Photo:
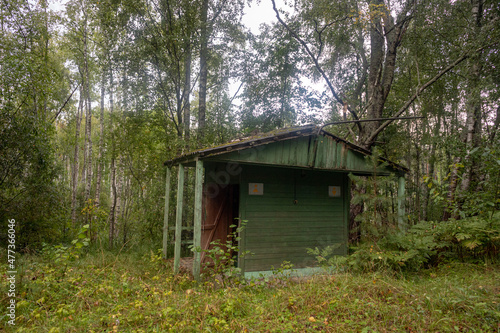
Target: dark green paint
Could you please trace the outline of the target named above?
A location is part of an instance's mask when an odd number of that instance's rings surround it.
[[[279,141],[256,147],[227,153],[206,158],[212,160],[275,166],[303,167],[324,170],[336,170],[361,174],[369,174],[374,172],[373,168],[366,162],[365,155],[350,149],[344,142],[335,140],[334,137],[320,135],[316,137],[308,136],[296,138],[292,140]],[[376,170],[380,174],[388,174],[395,171],[390,168],[380,168]]]
[[[242,220],[246,220],[246,226],[242,234],[241,246],[245,251],[249,251],[254,254],[240,259],[239,264],[245,272],[269,270],[280,267],[283,261],[290,261],[298,268],[314,265],[314,258],[306,253],[308,248],[323,247],[339,243],[343,244],[335,253],[341,255],[346,254],[347,238],[347,218],[344,207],[345,195],[338,198],[328,197],[328,186],[341,186],[344,193],[346,175],[342,173],[245,165],[241,174],[240,193],[240,213]],[[248,183],[264,183],[264,192],[263,196],[249,195],[248,190]]]

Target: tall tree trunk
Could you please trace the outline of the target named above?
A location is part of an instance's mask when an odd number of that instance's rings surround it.
[[[114,244],[114,240],[116,220],[116,214],[115,214],[117,202],[116,176],[116,163],[114,155],[114,150],[113,155],[111,159],[110,174],[111,193],[110,194],[111,200],[111,204],[109,216],[109,231],[108,236],[109,244],[109,248],[112,249]]]
[[[84,44],[83,56],[84,60],[84,96],[86,108],[86,124],[85,128],[86,140],[86,145],[87,157],[85,166],[86,170],[85,204],[89,206],[91,197],[92,171],[92,149],[91,126],[92,117],[91,110],[90,85],[90,79],[88,59],[89,55],[88,46],[88,30],[87,9],[85,5],[82,10],[84,18],[83,40]],[[94,231],[92,227],[92,223],[90,215],[87,212],[86,221],[90,226],[90,234],[92,235]]]
[[[444,209],[442,220],[449,220],[452,216],[452,207],[455,205],[455,197],[457,186],[458,180],[459,170],[458,166],[462,161],[460,156],[453,157],[451,153],[447,150],[448,156],[448,161],[447,165],[450,165],[450,171],[448,192],[447,196],[446,205]],[[458,103],[454,101],[452,104],[452,110],[456,110],[453,114],[453,118],[451,122],[449,133],[459,133],[460,131],[459,121],[458,114]],[[463,140],[463,133],[461,133],[460,139]]]
[[[415,190],[415,206],[414,211],[417,212],[417,218],[419,222],[421,219],[421,205],[422,185],[420,181],[421,173],[420,165],[421,167],[421,153],[420,144],[416,142],[415,141],[414,147],[415,145],[415,160],[416,158],[415,164],[414,181],[416,189]]]
[[[92,150],[91,127],[91,108],[90,104],[88,100],[85,101],[87,111],[86,118],[86,142],[87,158],[85,167],[86,169],[86,175],[85,198],[85,204],[87,205],[91,203],[89,201],[91,198],[92,170]],[[91,216],[87,215],[87,223],[91,225],[90,217]],[[92,233],[92,226],[88,229],[90,229]]]
[[[455,218],[457,217],[456,212],[454,211],[456,203],[455,196],[458,183],[458,179],[459,169],[458,165],[460,164],[461,160],[460,155],[454,158],[450,173],[450,180],[447,198],[447,205],[444,211],[443,217],[442,219],[446,221],[452,217]]]
[[[426,174],[429,179],[433,179],[434,175],[435,166],[436,160],[435,154],[436,148],[436,143],[434,138],[431,145],[429,152],[428,165],[428,169]],[[428,186],[424,186],[423,210],[422,220],[427,221],[429,214],[428,214],[430,194],[430,190]],[[441,117],[438,113],[437,118],[437,122],[434,128],[433,135],[436,139],[441,131]],[[440,100],[439,106],[441,111],[444,107],[443,105],[442,94]]]
[[[208,8],[209,0],[203,0],[201,10],[201,30],[200,37],[201,35],[200,46],[200,64],[199,87],[199,97],[198,120],[198,131],[199,143],[202,144],[204,138],[204,134],[206,125],[206,102],[207,88],[208,70],[207,66],[208,54]]]
[[[109,125],[111,136],[111,154],[110,177],[110,193],[111,203],[109,215],[109,239],[108,237],[109,245],[109,249],[113,248],[114,242],[115,228],[116,222],[115,218],[116,216],[115,212],[116,208],[116,150],[114,128],[113,120],[114,116],[114,88],[113,73],[110,61],[109,75],[110,75],[109,81],[110,85],[109,90],[110,102],[110,118]]]
[[[81,90],[80,101],[79,101],[82,105],[82,121],[85,114],[84,130],[83,151],[83,159],[82,174],[81,178],[83,183],[86,184],[87,182],[87,158],[88,152],[87,143],[88,145],[87,138],[87,114],[86,95],[85,88],[86,90],[85,80],[85,76],[84,69],[80,67],[80,73],[82,82],[81,86],[82,88]]]
[[[127,181],[126,179],[125,185],[122,191],[123,195],[122,194],[123,202],[122,212],[120,218],[120,219],[122,227],[121,229],[122,231],[122,235],[123,245],[127,244],[129,225],[129,223],[127,223],[131,205],[132,200],[133,201],[131,193],[131,180],[130,177]]]
[[[186,149],[189,150],[190,130],[190,121],[191,113],[190,115],[191,109],[190,102],[191,80],[191,68],[192,58],[191,41],[189,40],[186,46],[186,54],[184,68],[185,66],[184,94],[183,92],[184,106],[183,105],[184,120],[184,136],[186,143]]]
[[[71,218],[73,227],[75,227],[77,218],[76,217],[77,195],[78,184],[79,164],[79,140],[82,115],[83,111],[83,102],[82,98],[80,98],[76,116],[75,142],[74,150],[74,154],[72,176],[72,189],[71,212]],[[81,84],[80,89],[80,96],[83,96],[83,87]]]
[[[100,112],[100,131],[99,148],[97,168],[97,174],[96,187],[95,200],[96,208],[100,208],[100,199],[102,178],[103,166],[104,137],[104,109],[105,87],[105,71],[103,74],[101,85],[101,89]]]
[[[382,21],[380,15],[373,15],[372,21],[370,25],[370,51],[371,49],[368,80],[368,91],[369,105],[367,111],[367,119],[381,118],[383,107],[385,101],[382,98],[382,86],[381,84],[382,74],[384,70],[383,65],[385,50],[385,38],[384,40]],[[363,147],[370,149],[373,143],[368,140],[369,136],[380,126],[379,122],[367,122],[362,128],[360,143]],[[370,3],[371,10],[376,10],[379,6],[383,4],[383,0],[372,0]]]
[[[191,68],[192,56],[191,41],[189,36],[186,46],[186,54],[185,61],[184,65],[185,69],[184,90],[183,94],[184,106],[183,104],[184,122],[183,126],[184,130],[184,139],[185,143],[184,148],[186,151],[190,151],[190,119],[191,115],[190,104],[191,78]],[[189,186],[187,180],[184,184],[184,193],[189,193]],[[184,207],[187,207],[188,203],[188,196],[184,194]],[[186,179],[189,179],[189,172],[187,167],[185,170],[185,175]],[[184,215],[189,210],[184,210]]]
[[[364,210],[364,204],[357,204],[355,205],[350,205],[349,224],[349,231],[348,240],[349,244],[356,244],[361,241],[360,221],[356,221],[356,217],[361,214]],[[366,187],[361,187],[357,184],[353,184],[351,188],[351,200],[354,196],[354,193],[358,192],[361,194],[366,194]]]
[[[496,113],[496,117],[492,128],[489,135],[489,140],[488,140],[490,144],[492,144],[496,141],[494,141],[497,134],[498,129],[500,126],[500,104],[497,108]]]
[[[475,148],[479,147],[481,142],[481,121],[482,117],[481,110],[481,95],[480,80],[482,68],[481,61],[481,55],[480,53],[470,58],[470,64],[468,82],[467,118],[466,123],[466,130],[465,143],[467,151],[465,160],[470,162],[464,173],[462,179],[461,190],[464,194],[470,189],[471,183],[475,183],[477,179],[479,162],[476,156],[472,155],[471,151]],[[482,0],[472,0],[472,13],[475,19],[474,34],[478,38],[481,29],[483,12],[483,4]]]
[[[118,232],[120,225],[122,213],[122,206],[123,190],[124,174],[123,169],[124,171],[123,164],[121,158],[118,158],[118,167],[117,165],[115,180],[116,184],[115,207],[114,211],[115,217],[114,219],[115,223],[114,229],[115,235],[114,233],[114,238],[118,238]]]

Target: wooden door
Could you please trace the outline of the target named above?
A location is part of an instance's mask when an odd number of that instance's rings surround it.
[[[204,251],[212,248],[211,242],[218,240],[222,244],[226,244],[228,237],[232,232],[230,226],[235,224],[234,217],[234,210],[233,206],[235,201],[234,195],[235,187],[232,185],[225,185],[223,188],[221,184],[218,189],[217,196],[204,190],[203,197],[203,201],[204,213],[202,221],[201,242],[201,246]],[[211,260],[207,257],[205,252],[202,252],[201,257],[202,267],[204,267],[212,265]]]

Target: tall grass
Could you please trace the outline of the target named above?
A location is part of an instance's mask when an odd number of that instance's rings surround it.
[[[39,256],[24,256],[18,279],[17,320],[15,330],[8,326],[6,317],[1,317],[0,330],[22,332],[285,332],[415,332],[430,331],[449,332],[462,331],[493,332],[499,330],[500,314],[499,279],[500,267],[468,264],[452,264],[401,276],[388,273],[347,273],[311,276],[308,280],[282,276],[276,279],[247,281],[224,288],[214,288],[213,281],[194,282],[188,275],[173,276],[169,262],[164,261],[157,253],[93,251],[69,263],[65,270],[61,264]],[[6,291],[7,281],[3,275],[2,288]],[[7,299],[2,296],[2,303],[6,305]]]

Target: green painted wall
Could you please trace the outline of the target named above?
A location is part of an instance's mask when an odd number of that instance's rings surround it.
[[[277,269],[284,260],[291,261],[296,268],[314,266],[314,258],[307,253],[307,248],[323,247],[337,243],[345,244],[338,249],[337,254],[347,254],[347,213],[346,208],[348,207],[347,174],[342,173],[244,165],[241,175],[240,184],[240,215],[247,223],[242,235],[240,246],[243,251],[249,251],[254,254],[240,258],[239,265],[245,272],[270,270],[273,265]],[[263,195],[249,195],[249,183],[263,183],[264,188]],[[329,186],[342,186],[342,197],[335,198],[328,195]]]

